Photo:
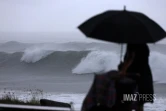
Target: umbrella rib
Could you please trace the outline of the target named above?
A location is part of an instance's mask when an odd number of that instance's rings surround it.
[[[129,13],[128,13],[130,16],[138,20],[145,28],[148,32],[149,35],[150,33],[150,35],[153,39],[153,34],[152,36],[150,32],[149,34],[149,31],[146,25],[147,24],[144,24],[141,20],[136,17],[138,16],[133,15]],[[153,41],[154,43],[154,38]]]

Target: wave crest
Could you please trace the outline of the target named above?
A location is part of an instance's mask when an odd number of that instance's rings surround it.
[[[43,48],[34,47],[36,48],[30,48],[26,50],[25,51],[21,59],[21,61],[23,61],[29,63],[34,63],[46,57],[54,52],[54,51],[42,49]]]
[[[119,54],[115,53],[115,52],[97,51],[91,51],[86,57],[82,58],[81,62],[74,68],[73,68],[72,72],[76,74],[80,74],[95,73],[101,73],[106,72],[110,70],[117,69],[117,67],[120,61]],[[166,71],[166,67],[165,69],[166,63],[165,64],[166,59],[166,55],[158,52],[152,51],[150,54],[149,60],[149,64],[150,64],[153,75],[155,81],[157,81],[161,83],[165,83],[165,76],[164,72]]]
[[[112,69],[117,69],[117,65],[119,62],[119,56],[116,56],[118,55],[114,52],[100,51],[93,51],[89,53],[86,57],[82,59],[80,63],[71,71],[74,73],[80,74],[89,73],[99,73],[106,72]]]

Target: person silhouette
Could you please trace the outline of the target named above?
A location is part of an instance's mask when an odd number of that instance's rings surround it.
[[[119,65],[119,69],[121,74],[126,75],[127,73],[140,74],[140,78],[138,82],[138,91],[139,95],[138,102],[139,103],[138,107],[138,111],[143,111],[144,109],[143,107],[145,103],[149,102],[152,103],[154,102],[154,97],[153,80],[152,73],[149,64],[149,52],[150,54],[149,48],[147,44],[127,44],[126,51],[126,53],[124,57],[124,62]]]

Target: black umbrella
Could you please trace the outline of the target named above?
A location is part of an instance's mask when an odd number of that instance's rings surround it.
[[[125,9],[120,11],[118,10],[106,11],[106,12],[99,14],[91,18],[79,26],[78,28],[88,37],[97,39],[102,40],[118,43],[154,43],[166,37],[166,33],[158,24],[148,17],[142,13],[137,12],[127,11]]]

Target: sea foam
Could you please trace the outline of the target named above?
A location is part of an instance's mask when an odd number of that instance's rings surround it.
[[[99,73],[103,73],[108,71],[111,70],[117,69],[117,67],[120,62],[119,54],[115,52],[97,51],[91,51],[86,57],[82,58],[82,59],[78,65],[74,68],[73,68],[72,72],[76,74]],[[149,62],[150,66],[153,74],[154,80],[159,82],[161,83],[165,83],[165,77],[166,77],[164,72],[166,71],[166,58],[165,54],[164,54],[157,52],[153,51],[150,53]]]
[[[23,61],[29,63],[34,63],[46,57],[54,52],[54,51],[49,50],[45,50],[44,48],[33,47],[35,48],[30,48],[26,50],[25,51],[21,59],[21,61]]]

